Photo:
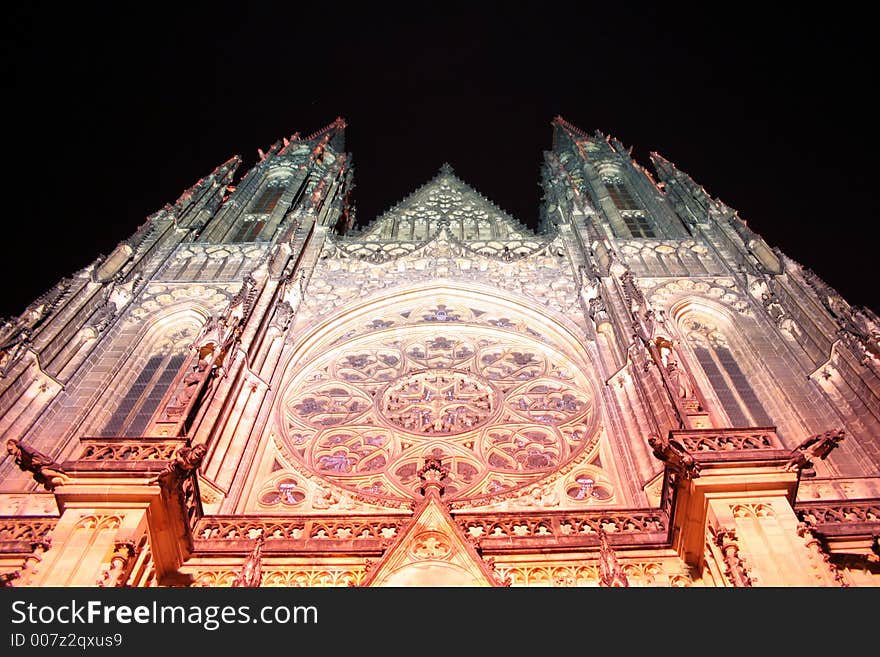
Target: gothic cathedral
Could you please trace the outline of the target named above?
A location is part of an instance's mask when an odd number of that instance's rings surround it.
[[[0,429],[6,449],[0,462],[0,582],[6,586],[582,586],[635,587],[880,586],[880,319],[870,309],[853,307],[811,271],[768,244],[735,213],[658,154],[649,173],[619,141],[555,119],[542,168],[543,200],[536,232],[507,214],[443,165],[432,179],[368,225],[355,224],[351,195],[353,171],[341,118],[307,138],[297,134],[276,143],[238,180],[239,157],[227,161],[156,213],[110,253],[71,275],[0,327]]]

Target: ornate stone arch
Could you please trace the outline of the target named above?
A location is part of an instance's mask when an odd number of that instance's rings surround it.
[[[595,362],[594,345],[583,337],[583,328],[569,317],[539,304],[533,299],[480,284],[470,283],[464,286],[450,282],[442,284],[430,283],[397,288],[389,293],[374,295],[340,306],[332,314],[305,323],[297,322],[295,333],[302,336],[296,344],[296,350],[291,356],[291,360],[301,358],[321,341],[347,339],[369,331],[390,328],[401,329],[423,321],[430,321],[418,312],[424,310],[446,311],[445,318],[438,315],[431,319],[448,322],[452,326],[461,321],[527,333],[540,340],[552,340],[560,348],[579,356],[586,363]],[[458,308],[465,311],[457,318],[449,307],[449,298],[456,299]],[[425,306],[438,306],[432,309]]]
[[[403,501],[413,498],[419,483],[417,472],[426,456],[439,455],[451,470],[446,495],[464,500],[491,496],[543,482],[576,459],[586,465],[596,457],[603,408],[599,379],[590,350],[570,325],[529,301],[500,295],[496,292],[451,284],[414,287],[347,306],[300,335],[273,385],[278,391],[270,422],[285,460],[310,477],[317,477],[362,497]]]
[[[133,342],[136,346],[116,367],[116,373],[107,386],[106,391],[92,412],[86,434],[110,436],[135,435],[146,428],[164,393],[178,372],[187,362],[192,342],[210,313],[208,309],[192,303],[178,303],[154,312],[151,321],[141,323],[142,328]]]
[[[776,426],[772,416],[780,417],[783,413],[773,398],[779,396],[769,373],[762,364],[760,355],[745,336],[754,322],[717,300],[698,296],[688,295],[677,299],[668,312],[678,336],[679,348],[685,353],[704,396],[711,400],[709,411],[715,421],[727,426]]]

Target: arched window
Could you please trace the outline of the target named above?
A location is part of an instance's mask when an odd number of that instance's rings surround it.
[[[729,420],[732,427],[763,426],[770,426],[774,425],[747,379],[725,335],[709,321],[702,318],[689,317],[683,323],[687,340]]]
[[[289,181],[286,177],[270,180],[248,210],[243,216],[237,230],[230,241],[237,243],[257,241],[271,214],[274,210],[287,188]]]
[[[640,207],[623,181],[615,178],[603,180],[603,183],[616,207],[620,210],[635,210],[640,209]]]
[[[110,417],[98,433],[105,437],[134,437],[143,435],[175,377],[190,355],[189,346],[194,335],[193,331],[182,331],[170,338],[166,338],[151,349],[143,366],[129,385]]]
[[[265,188],[250,211],[255,214],[270,214],[275,208],[282,195],[285,190],[283,183],[275,183]]]
[[[630,237],[635,238],[653,238],[657,236],[655,231],[638,202],[632,194],[628,186],[621,178],[615,176],[611,177],[604,177],[602,181],[611,199],[623,220]]]

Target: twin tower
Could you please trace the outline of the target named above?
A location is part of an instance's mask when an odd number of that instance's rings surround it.
[[[543,199],[535,231],[512,218],[443,165],[435,177],[369,224],[354,226],[351,159],[345,151],[342,118],[307,138],[295,134],[260,152],[260,161],[237,180],[238,157],[230,159],[155,214],[109,254],[67,277],[0,328],[0,428],[7,451],[0,465],[0,582],[15,586],[880,586],[880,319],[869,309],[852,307],[815,274],[765,242],[732,210],[659,155],[652,155],[652,174],[618,141],[555,119],[542,170]]]

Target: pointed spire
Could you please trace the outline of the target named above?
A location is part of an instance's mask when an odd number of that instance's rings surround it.
[[[652,151],[649,155],[653,166],[659,178],[664,184],[675,183],[681,184],[685,191],[694,198],[704,202],[713,200],[703,187],[699,185],[687,174],[677,168],[675,164],[665,158],[658,153]]]
[[[661,180],[665,180],[674,176],[677,171],[677,169],[673,163],[665,158],[656,151],[652,151],[649,155],[651,161],[654,168]]]
[[[202,178],[183,192],[173,205],[178,214],[182,213],[192,201],[200,198],[200,193],[203,189],[215,183],[219,186],[224,186],[230,183],[237,169],[241,162],[240,156],[234,155],[222,164],[217,166],[209,175]]]
[[[419,204],[424,199],[423,194],[432,188],[437,188],[439,184],[448,182],[443,178],[452,178],[454,182],[465,188],[463,191],[474,195],[485,209],[496,215],[499,220],[507,223],[512,229],[524,234],[533,234],[533,230],[511,215],[459,177],[448,162],[444,162],[435,176],[385,211],[366,225],[359,231],[361,235],[368,235],[400,211]]]
[[[565,120],[561,115],[557,115],[550,124],[556,127],[561,128],[574,135],[583,139],[590,139],[589,135],[584,131],[576,126]]]
[[[607,537],[605,530],[600,527],[598,531],[600,542],[599,568],[600,574],[600,587],[629,587],[628,579],[619,564],[615,553],[608,544]]]
[[[259,534],[256,538],[256,543],[251,553],[244,563],[239,573],[232,583],[231,587],[260,587],[262,579],[262,549],[264,542],[263,534]]]
[[[326,133],[333,132],[338,132],[343,130],[347,127],[347,123],[343,117],[338,116],[335,120],[323,128],[306,137],[304,140],[309,141],[316,139]]]

